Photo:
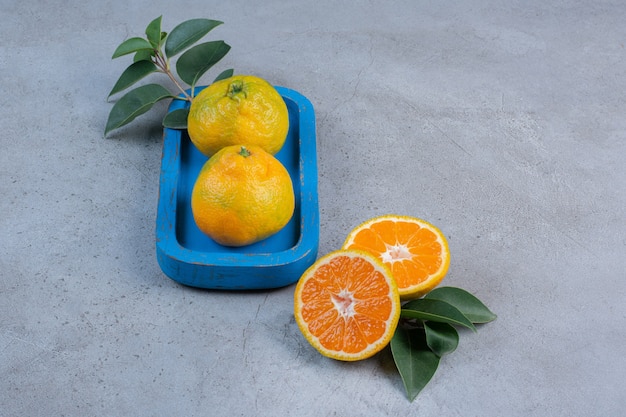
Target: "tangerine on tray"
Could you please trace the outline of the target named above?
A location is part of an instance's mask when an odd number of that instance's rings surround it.
[[[204,89],[194,98],[189,109],[188,122],[188,133],[191,140],[200,152],[210,157],[225,146],[244,144],[259,146],[272,155],[276,154],[283,146],[289,129],[289,114],[285,101],[275,88],[264,79],[250,75],[236,75],[216,82]]]
[[[368,358],[383,349],[390,341],[398,324],[401,306],[397,286],[389,270],[383,263],[367,252],[352,250],[339,250],[330,253],[319,259],[305,271],[296,286],[294,298],[294,315],[299,328],[309,343],[325,356],[339,360],[352,361]]]
[[[426,294],[440,283],[448,271],[450,260],[449,246],[445,237],[439,229],[426,221],[415,217],[395,215],[383,215],[371,219],[358,226],[350,232],[343,246],[344,249],[357,249],[369,252],[385,263],[390,268],[398,286],[401,299],[417,298]]]
[[[199,173],[192,190],[191,201],[192,214],[199,229],[216,242],[222,245],[235,247],[248,245],[264,239],[280,231],[292,218],[295,207],[295,197],[292,182],[288,171],[278,159],[257,146],[232,145],[222,148],[205,163]]]

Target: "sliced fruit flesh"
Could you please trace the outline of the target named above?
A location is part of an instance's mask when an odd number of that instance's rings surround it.
[[[389,296],[390,290],[382,273],[364,259],[358,258],[333,259],[327,264],[319,266],[313,277],[307,280],[302,289],[301,297],[302,303],[302,317],[310,333],[324,349],[349,354],[357,354],[384,338],[394,314],[394,305]],[[350,279],[358,275],[358,280]]]

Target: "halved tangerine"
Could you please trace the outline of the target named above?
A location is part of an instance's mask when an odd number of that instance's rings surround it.
[[[438,285],[443,279],[448,271],[450,260],[450,253],[448,244],[444,235],[438,228],[426,221],[415,217],[396,215],[383,215],[371,219],[358,226],[350,232],[343,246],[344,249],[357,249],[371,253],[383,262],[389,267],[396,282],[402,299],[417,298],[423,296]]]
[[[398,323],[401,305],[397,286],[388,268],[379,260],[367,252],[355,250],[339,250],[330,253],[319,259],[305,271],[296,286],[294,298],[294,315],[299,328],[309,343],[325,356],[339,360],[352,361],[369,358],[384,348],[392,338]]]

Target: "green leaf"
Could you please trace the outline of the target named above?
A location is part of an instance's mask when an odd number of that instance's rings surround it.
[[[176,66],[179,77],[186,83],[193,87],[198,79],[207,71],[227,54],[231,47],[223,41],[212,41],[194,46],[181,55],[177,61]]]
[[[152,44],[145,39],[137,37],[133,37],[128,39],[118,46],[113,55],[112,59],[125,55],[136,52],[144,50],[153,50]]]
[[[154,50],[153,49],[149,50],[143,49],[136,52],[133,58],[133,62],[137,62],[143,60],[152,62],[152,58],[155,54]]]
[[[454,306],[459,310],[473,323],[487,323],[494,320],[498,317],[486,307],[480,300],[470,293],[462,289],[454,287],[441,287],[433,290],[424,297],[426,299],[434,299],[444,301]]]
[[[160,85],[156,84],[149,84],[137,88],[128,92],[116,102],[111,111],[105,129],[105,136],[111,131],[129,123],[142,114],[148,111],[157,102],[163,99],[175,97],[169,91]]]
[[[227,69],[222,72],[215,78],[213,82],[216,82],[233,76],[234,72],[234,69]]]
[[[476,331],[475,327],[469,319],[460,311],[452,305],[444,301],[431,299],[415,299],[403,305],[401,312],[401,317],[425,320],[429,320],[451,324],[464,326]]]
[[[441,357],[452,352],[457,348],[459,341],[459,337],[458,333],[454,327],[447,323],[428,321],[424,322],[424,328],[426,336],[427,345],[437,356]]]
[[[163,126],[167,128],[182,130],[187,128],[187,121],[189,112],[189,108],[184,108],[182,109],[177,109],[167,113],[163,121]]]
[[[397,368],[401,376],[409,400],[413,401],[419,393],[428,383],[432,378],[438,367],[440,359],[434,352],[429,349],[424,332],[420,329],[409,330],[398,326],[390,343],[392,355]]]
[[[167,39],[165,45],[165,54],[169,57],[173,57],[205,36],[209,31],[223,23],[224,22],[208,19],[193,19],[181,23],[172,30]]]
[[[153,48],[157,49],[160,47],[161,39],[161,26],[162,16],[160,16],[153,20],[147,27],[145,32],[148,40]]]
[[[150,61],[140,60],[132,64],[122,73],[109,95],[109,97],[129,87],[149,74],[157,71],[157,66]]]

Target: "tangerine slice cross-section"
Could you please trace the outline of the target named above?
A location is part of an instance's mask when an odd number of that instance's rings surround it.
[[[375,256],[382,261],[390,268],[398,286],[400,295],[404,299],[421,297],[438,285],[445,276],[449,268],[450,256],[448,244],[444,235],[437,227],[426,221],[415,217],[395,215],[383,215],[371,219],[354,228],[349,234],[343,246],[344,249],[356,249],[365,251]]]
[[[316,261],[302,276],[296,286],[294,297],[294,314],[300,330],[312,346],[325,356],[339,360],[352,361],[368,358],[380,351],[388,344],[397,326],[400,312],[400,301],[398,289],[389,269],[377,258],[366,252],[355,250],[338,250],[330,253]]]

